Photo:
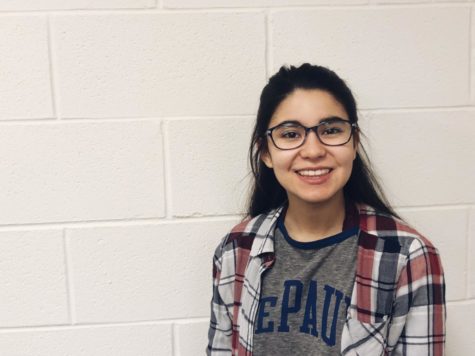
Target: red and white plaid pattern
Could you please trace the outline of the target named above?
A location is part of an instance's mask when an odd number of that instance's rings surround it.
[[[357,268],[351,301],[342,335],[341,354],[370,356],[375,355],[444,355],[445,335],[445,287],[443,271],[438,251],[426,238],[402,221],[392,216],[375,211],[372,207],[364,204],[353,204],[350,210],[352,222],[359,225]],[[277,219],[284,207],[279,208],[245,221],[232,228],[215,251],[213,269],[213,293],[207,355],[240,355],[252,356],[253,335],[260,295],[261,275],[274,262],[274,231]]]

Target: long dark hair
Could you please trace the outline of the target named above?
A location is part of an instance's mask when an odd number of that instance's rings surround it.
[[[268,148],[265,132],[272,117],[277,107],[286,97],[297,89],[319,89],[330,93],[345,109],[351,122],[356,124],[358,120],[356,102],[351,91],[344,81],[336,73],[325,67],[304,63],[300,67],[290,66],[282,66],[279,71],[270,78],[268,84],[263,88],[260,98],[260,102],[249,151],[249,158],[253,176],[253,183],[248,202],[247,215],[253,217],[266,212],[283,204],[287,199],[286,191],[279,183],[274,175],[274,171],[266,166],[260,158],[262,153],[266,152]],[[345,198],[358,203],[365,203],[384,213],[399,217],[389,203],[371,167],[370,161],[364,148],[360,141],[350,177],[343,189]],[[355,134],[364,136],[359,128]]]

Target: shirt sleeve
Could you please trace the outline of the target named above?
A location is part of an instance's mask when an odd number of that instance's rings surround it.
[[[445,294],[445,283],[443,270],[438,251],[428,241],[415,239],[411,244],[407,258],[398,281],[395,301],[388,332],[388,350],[391,355],[431,355],[435,356],[444,355],[445,345],[445,325],[446,317]]]
[[[231,355],[232,325],[232,321],[228,309],[220,295],[219,287],[221,275],[221,246],[218,247],[213,258],[213,293],[211,303],[211,309],[210,324],[208,334],[208,345],[206,351],[207,355],[220,356]]]

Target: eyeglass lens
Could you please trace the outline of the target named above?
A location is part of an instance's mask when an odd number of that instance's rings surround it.
[[[317,129],[317,134],[323,144],[330,145],[342,145],[349,141],[352,132],[350,123],[342,120],[333,120],[328,122],[324,122],[319,125]],[[305,127],[297,124],[286,124],[276,127],[272,132],[272,137],[275,144],[278,148],[285,149],[290,149],[295,148],[301,145],[305,139],[306,132]]]

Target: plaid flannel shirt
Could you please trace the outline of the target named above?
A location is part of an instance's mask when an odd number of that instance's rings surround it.
[[[404,222],[392,216],[378,212],[370,206],[363,204],[354,204],[355,220],[359,227],[356,275],[346,321],[343,328],[341,344],[341,354],[370,356],[377,355],[444,355],[446,310],[445,305],[445,282],[438,251],[428,240]],[[213,293],[207,351],[208,355],[240,355],[252,356],[254,330],[260,295],[262,273],[273,265],[274,257],[274,231],[277,219],[283,210],[283,206],[269,212],[241,222],[228,233],[216,250],[213,261]]]

